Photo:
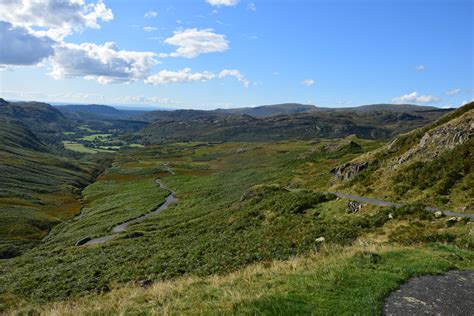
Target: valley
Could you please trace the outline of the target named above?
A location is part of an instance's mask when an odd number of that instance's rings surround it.
[[[55,113],[56,119],[47,122],[24,105],[2,101],[10,110],[1,111],[1,167],[4,175],[1,180],[0,311],[7,313],[78,314],[284,314],[296,311],[300,313],[337,314],[350,310],[356,314],[376,314],[381,311],[384,298],[401,283],[415,276],[441,272],[451,269],[474,269],[472,225],[473,206],[472,177],[473,156],[472,135],[474,102],[454,110],[384,105],[339,110],[317,109],[291,105],[260,108],[251,117],[244,108],[228,114],[221,111],[159,111],[146,114],[155,121],[143,120],[143,113],[110,113],[102,108],[81,106],[81,112],[62,113],[50,105],[41,105],[43,111]],[[16,106],[32,117],[28,128],[11,112]],[[426,206],[456,212],[447,214],[426,211]]]

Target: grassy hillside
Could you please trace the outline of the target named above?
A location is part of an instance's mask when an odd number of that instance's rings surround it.
[[[291,302],[307,302],[309,307],[317,305],[317,297],[329,300],[335,284],[341,285],[340,298],[374,291],[360,306],[360,311],[373,311],[379,307],[384,294],[411,275],[472,264],[470,252],[417,247],[431,242],[448,243],[461,248],[472,249],[473,245],[468,235],[469,226],[462,222],[447,226],[444,219],[435,219],[417,206],[394,209],[366,206],[357,214],[346,213],[346,202],[326,193],[330,185],[331,169],[377,147],[381,143],[353,138],[336,143],[326,140],[307,142],[205,144],[201,143],[173,144],[123,152],[117,156],[112,167],[84,191],[84,209],[80,216],[55,227],[46,243],[18,257],[0,262],[0,298],[4,308],[27,304],[73,299],[86,295],[91,298],[127,284],[147,280],[156,282],[190,276],[198,277],[237,271],[256,262],[270,267],[276,262],[310,254],[327,248],[328,253],[342,248],[374,243],[389,246],[396,244],[404,245],[399,252],[362,253],[354,257],[343,255],[342,268],[337,264],[314,268],[305,275],[304,269],[293,271],[291,284],[295,284],[295,292],[290,297],[285,285],[277,282],[286,279],[285,272],[274,278],[272,273],[253,277],[246,294],[242,293],[242,305],[236,306],[249,314],[258,311],[272,313],[272,305],[282,311],[293,306]],[[112,240],[104,244],[76,247],[74,242],[85,237],[97,237],[109,234],[110,228],[128,218],[132,218],[158,207],[167,193],[154,184],[155,177],[161,177],[167,186],[176,191],[178,202],[162,213],[129,227],[128,231],[116,234]],[[225,277],[217,288],[201,283],[204,293],[215,293],[205,297],[195,296],[191,302],[204,304],[202,311],[212,307],[210,300],[229,308],[222,293],[228,285]],[[304,296],[308,291],[298,286],[324,271],[335,277],[334,281],[312,280],[318,296]],[[266,286],[273,288],[259,302],[248,298]],[[156,306],[135,308],[164,310],[159,300]],[[186,309],[186,303],[176,301],[178,308]],[[453,253],[463,260],[449,261]],[[244,284],[239,283],[236,291],[244,291]],[[362,268],[350,273],[352,265]],[[338,311],[328,303],[329,311]],[[404,271],[398,268],[397,264],[404,264]],[[373,284],[381,284],[375,292]]]
[[[0,257],[4,258],[16,255],[21,252],[23,248],[34,245],[44,237],[52,226],[78,213],[80,206],[80,190],[91,182],[98,171],[94,163],[81,162],[61,157],[54,153],[30,131],[20,126],[10,122],[0,121],[0,190]]]
[[[421,202],[444,208],[470,213],[474,213],[474,179],[473,175],[474,159],[474,132],[473,128],[474,120],[474,103],[470,103],[448,114],[434,123],[400,136],[387,145],[375,151],[357,158],[353,163],[358,164],[366,161],[370,167],[348,182],[338,184],[338,186],[361,194],[377,197],[385,197],[393,200]]]

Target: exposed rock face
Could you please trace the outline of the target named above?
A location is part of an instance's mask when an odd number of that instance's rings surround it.
[[[365,163],[347,163],[340,167],[337,167],[331,170],[332,175],[333,174],[335,179],[340,181],[343,180],[349,180],[353,178],[358,174],[367,168],[369,164],[368,162],[363,162]]]
[[[346,150],[347,151],[357,151],[362,149],[362,147],[357,143],[351,140],[343,140],[343,141],[335,143],[329,144],[323,146],[323,150],[326,152],[338,152]]]
[[[359,212],[362,208],[362,205],[360,203],[353,201],[349,201],[347,204],[347,212],[350,213],[355,213]]]
[[[400,165],[415,157],[419,157],[425,160],[430,160],[436,157],[443,152],[451,149],[466,142],[474,136],[474,112],[470,111],[457,119],[429,131],[423,135],[418,144],[398,158],[395,165]]]

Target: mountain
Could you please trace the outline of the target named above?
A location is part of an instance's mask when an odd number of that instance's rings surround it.
[[[354,134],[361,138],[372,139],[387,139],[399,133],[408,131],[430,123],[450,110],[436,110],[414,111],[410,113],[400,112],[395,107],[393,111],[367,110],[359,111],[351,109],[325,109],[316,108],[309,112],[255,117],[247,114],[226,113],[222,110],[210,111],[184,110],[150,112],[146,116],[152,123],[140,133],[145,143],[157,143],[175,141],[274,141],[296,139],[302,140],[316,138],[339,138]]]
[[[474,164],[474,103],[471,102],[439,119],[433,123],[405,134],[401,135],[385,146],[358,158],[349,163],[334,170],[335,177],[340,180],[347,180],[337,185],[363,195],[372,195],[380,198],[382,194],[392,200],[415,201],[438,206],[442,208],[454,209],[474,213],[474,202],[472,198],[474,194],[474,176],[473,172]]]
[[[64,115],[54,107],[48,104],[40,102],[10,102],[0,98],[0,117],[6,120],[15,121],[16,123],[34,130],[51,131],[66,127],[68,125],[68,121]]]
[[[440,109],[435,107],[429,106],[424,106],[408,104],[372,104],[370,105],[364,105],[356,107],[341,108],[335,110],[340,110],[345,111],[350,110],[360,112],[381,111],[385,111],[405,113],[410,113],[422,111],[434,111],[439,110],[444,111],[444,109]]]
[[[275,115],[288,114],[295,114],[299,113],[312,111],[317,109],[314,105],[310,105],[294,103],[283,103],[285,104],[266,105],[254,107],[250,107],[230,109],[216,109],[215,112],[221,113],[243,115],[249,115],[255,117],[263,117]]]
[[[73,105],[56,105],[55,107],[65,115],[71,118],[76,119],[93,119],[97,118],[120,119],[133,119],[147,113],[147,111],[139,110],[124,110],[118,109],[114,107],[106,105],[92,104],[85,105],[79,104]]]

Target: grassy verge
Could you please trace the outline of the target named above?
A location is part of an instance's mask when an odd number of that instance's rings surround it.
[[[330,246],[324,247],[317,253],[284,261],[273,261],[251,265],[242,270],[230,274],[205,277],[187,277],[165,282],[158,282],[147,288],[143,288],[132,284],[113,290],[107,294],[65,302],[49,304],[42,306],[25,304],[19,307],[15,312],[68,315],[77,315],[156,314],[163,315],[186,314],[225,315],[229,314],[262,315],[306,315],[310,314],[323,315],[379,315],[384,297],[401,283],[412,277],[425,274],[437,274],[450,269],[474,269],[474,257],[472,253],[445,246],[410,247],[388,246],[364,246],[358,245],[347,248]]]

